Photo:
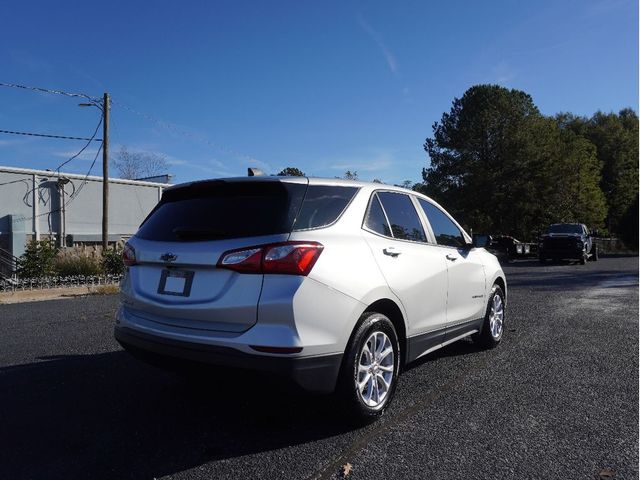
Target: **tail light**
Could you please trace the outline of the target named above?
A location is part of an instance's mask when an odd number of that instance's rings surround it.
[[[308,276],[324,248],[322,244],[315,242],[285,242],[276,244],[263,245],[228,251],[222,254],[217,264],[218,268],[224,268],[243,273],[262,274],[282,274]]]
[[[127,243],[126,243],[124,247],[122,257],[124,265],[128,267],[135,265],[136,265],[137,261],[136,260],[135,250],[132,246]]]

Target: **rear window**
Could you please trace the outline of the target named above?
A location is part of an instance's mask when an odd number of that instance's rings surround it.
[[[335,222],[347,206],[355,194],[358,189],[353,187],[316,185],[310,185],[306,193],[302,207],[294,226],[294,230],[301,230],[325,227]]]
[[[371,201],[365,220],[365,226],[374,232],[387,237],[393,237],[387,221],[386,217],[379,200],[377,194],[374,194]]]
[[[186,187],[165,191],[161,201],[140,227],[137,236],[144,239],[160,241],[196,241],[278,234],[290,232],[301,205],[306,188],[305,184],[282,182],[239,182],[212,181],[197,183]]]

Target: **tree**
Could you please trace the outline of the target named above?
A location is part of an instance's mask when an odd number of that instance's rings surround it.
[[[26,246],[25,251],[22,256],[18,259],[18,275],[23,278],[44,277],[55,275],[56,271],[55,264],[56,258],[58,251],[49,240],[31,240]]]
[[[424,185],[414,187],[440,202],[463,223],[478,231],[502,233],[528,238],[547,224],[554,221],[585,221],[593,227],[599,227],[607,210],[599,186],[601,167],[590,144],[575,134],[563,131],[556,119],[543,117],[527,93],[494,85],[477,85],[467,90],[461,98],[454,99],[451,110],[443,114],[440,122],[433,125],[433,137],[426,140],[424,147],[431,160],[431,165],[423,170]]]
[[[161,154],[146,152],[131,152],[123,145],[111,162],[118,171],[121,178],[130,179],[138,179],[150,177],[167,173],[168,169],[168,163],[165,157]]]
[[[408,180],[404,180],[401,184],[396,184],[395,186],[407,189],[412,189],[414,182],[410,180],[406,179]]]
[[[622,227],[621,222],[623,217],[632,204],[638,193],[638,116],[632,109],[623,109],[618,114],[610,113],[596,112],[591,118],[579,117],[566,113],[558,115],[558,121],[562,128],[570,130],[590,141],[595,147],[597,156],[602,165],[602,178],[600,184],[608,205],[607,227],[612,231],[617,231]]]
[[[638,249],[639,239],[639,198],[637,194],[634,200],[621,220],[620,229],[620,236],[627,248]]]
[[[299,176],[303,177],[306,176],[304,172],[299,169],[295,167],[286,167],[277,174],[277,176]]]
[[[347,170],[344,175],[343,178],[349,180],[358,180],[358,175],[357,171],[350,172],[352,171],[348,170]]]

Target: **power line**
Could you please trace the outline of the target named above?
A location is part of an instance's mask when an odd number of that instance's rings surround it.
[[[102,117],[100,117],[100,119],[93,134],[91,138],[89,138],[86,144],[74,155],[64,162],[59,165],[56,169],[56,171],[59,175],[59,172],[62,167],[76,158],[89,146],[94,139],[102,123]]]
[[[97,151],[95,155],[92,163],[84,178],[81,183],[72,195],[68,203],[69,204],[79,195],[87,181],[96,162],[101,150],[102,150],[103,144],[101,144]]]
[[[89,141],[87,140],[96,141],[102,141],[102,139],[91,138],[66,136],[45,134],[36,133],[28,132],[21,132],[4,130],[0,130],[0,133],[19,135],[30,136],[42,137],[59,139],[80,140]]]
[[[49,89],[41,87],[28,86],[10,83],[0,82],[0,86],[5,87],[15,88],[36,91],[46,93],[62,95],[70,97],[78,97],[87,99],[93,102],[99,102],[99,99],[95,98],[83,93],[71,93],[58,90]]]
[[[18,179],[20,180],[15,180],[2,183],[0,183],[0,187],[1,186],[18,183],[28,181],[27,179]]]

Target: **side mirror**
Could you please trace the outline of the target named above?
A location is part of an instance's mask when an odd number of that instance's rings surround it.
[[[492,241],[492,239],[490,235],[482,234],[473,234],[472,240],[472,244],[474,248],[484,248],[490,245]]]

